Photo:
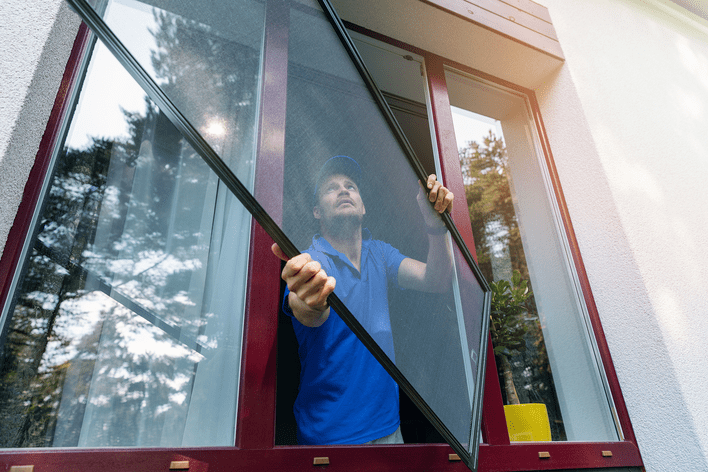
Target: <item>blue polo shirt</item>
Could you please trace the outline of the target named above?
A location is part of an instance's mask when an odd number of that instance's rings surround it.
[[[294,412],[298,427],[298,440],[300,444],[359,444],[386,436],[394,432],[399,424],[399,407],[398,386],[335,312],[331,310],[328,319],[318,328],[308,328],[292,317],[292,321],[298,342],[301,365],[300,388],[294,407]],[[393,346],[388,305],[388,284],[398,287],[398,269],[405,256],[388,244],[371,238],[369,231],[365,229],[363,233],[361,271],[356,270],[345,255],[337,251],[321,235],[316,235],[307,253],[321,264],[326,273],[337,280],[335,293],[344,303],[389,357],[394,360]],[[293,316],[287,301],[289,292],[286,288],[283,310]]]

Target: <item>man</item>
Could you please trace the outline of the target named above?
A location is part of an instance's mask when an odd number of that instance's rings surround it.
[[[451,275],[451,256],[444,236],[446,230],[440,219],[429,207],[422,189],[417,198],[428,227],[429,247],[426,263],[406,257],[387,243],[372,239],[370,233],[361,226],[366,210],[359,191],[362,175],[358,163],[347,156],[335,156],[327,161],[319,172],[315,188],[313,213],[320,226],[320,234],[314,235],[312,246],[304,253],[289,260],[276,243],[271,250],[286,263],[281,278],[288,284],[282,308],[293,318],[302,368],[299,393],[294,408],[300,444],[324,444],[401,443],[397,385],[327,303],[327,297],[338,286],[337,294],[392,360],[393,346],[388,309],[388,281],[402,288],[432,292],[447,290]],[[431,174],[426,181],[428,199],[438,213],[452,210],[454,195]]]

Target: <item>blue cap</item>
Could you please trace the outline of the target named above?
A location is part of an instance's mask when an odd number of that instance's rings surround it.
[[[362,177],[361,169],[358,163],[350,157],[343,155],[338,155],[328,159],[321,168],[318,174],[313,195],[313,200],[316,205],[317,201],[317,196],[318,190],[322,182],[329,176],[340,174],[349,177],[359,188]]]

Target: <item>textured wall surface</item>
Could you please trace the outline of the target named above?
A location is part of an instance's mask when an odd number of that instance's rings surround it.
[[[54,102],[79,24],[78,18],[62,0],[3,0],[0,4],[0,82],[2,86],[0,93],[0,254],[3,249],[21,199],[29,172],[32,166]]]
[[[708,363],[704,362],[708,332],[708,299],[705,295],[708,284],[708,191],[708,22],[664,0],[540,0],[549,10],[566,57],[566,66],[537,91],[557,167],[624,396],[648,471],[708,470],[708,410],[701,395],[708,390]]]

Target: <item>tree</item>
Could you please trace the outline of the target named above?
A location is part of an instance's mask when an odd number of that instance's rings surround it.
[[[564,433],[549,362],[521,238],[521,234],[511,192],[509,158],[502,137],[497,138],[491,130],[480,142],[470,141],[466,147],[458,149],[479,266],[492,288],[492,316],[491,325],[492,341],[504,395],[508,404],[523,402],[541,402],[547,404],[554,439],[563,439]]]
[[[523,278],[528,279],[528,275],[519,228],[508,180],[509,173],[507,152],[503,140],[490,131],[481,144],[474,141],[469,142],[467,147],[459,149],[459,153],[468,206],[471,220],[479,266],[488,280],[494,280],[492,265],[494,257],[499,258],[500,249],[508,253],[513,269],[520,271]]]
[[[513,377],[512,369],[509,358],[520,353],[526,349],[525,336],[529,330],[523,317],[528,313],[527,304],[531,295],[527,281],[521,279],[520,271],[514,271],[511,282],[503,279],[491,282],[492,295],[491,306],[491,323],[490,327],[495,356],[500,360],[500,369],[503,374],[503,383],[506,393],[508,404],[520,404]]]

